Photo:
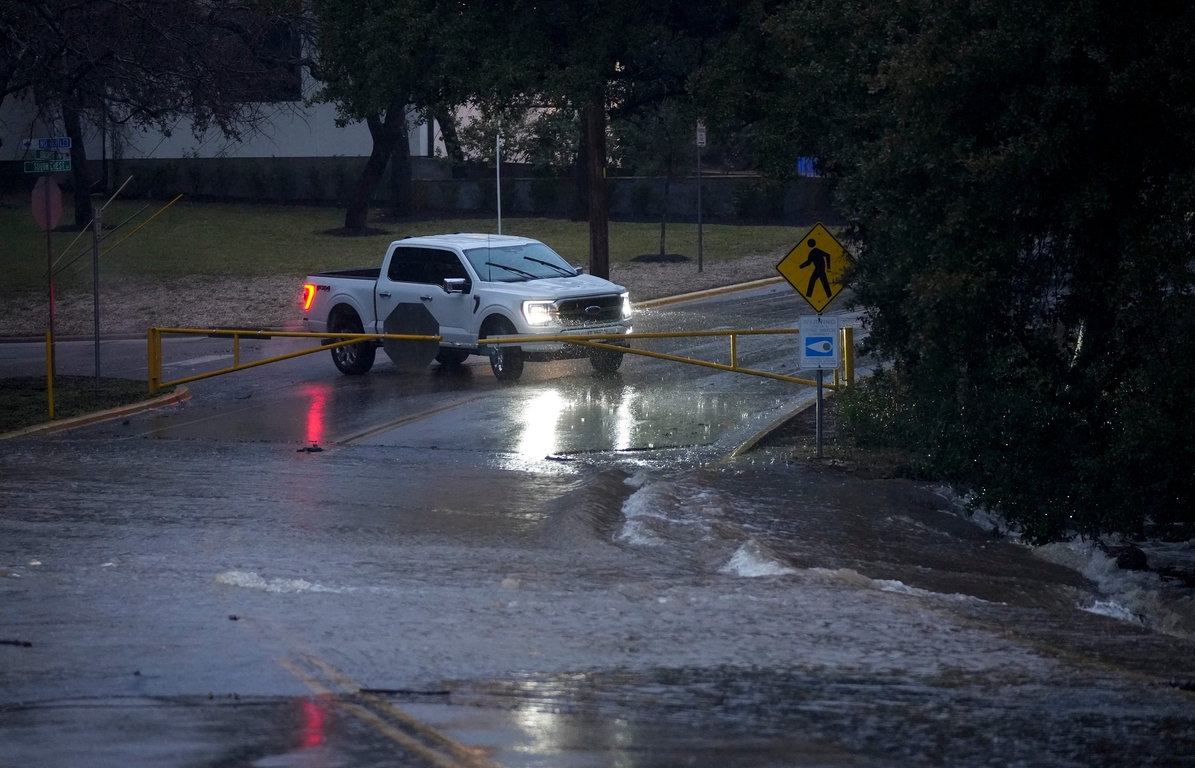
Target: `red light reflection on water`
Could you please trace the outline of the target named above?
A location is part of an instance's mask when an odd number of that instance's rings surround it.
[[[306,443],[322,443],[325,429],[325,409],[330,390],[329,385],[319,384],[312,384],[307,387],[307,393],[311,398],[306,418]]]
[[[299,735],[300,746],[305,749],[319,746],[325,742],[328,713],[322,703],[314,699],[306,698],[301,701],[300,709],[302,720]]]

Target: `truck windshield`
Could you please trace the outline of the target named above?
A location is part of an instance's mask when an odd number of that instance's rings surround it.
[[[514,282],[553,277],[571,277],[580,274],[560,256],[548,247],[540,243],[529,243],[518,245],[467,249],[465,254],[480,280],[490,282]]]

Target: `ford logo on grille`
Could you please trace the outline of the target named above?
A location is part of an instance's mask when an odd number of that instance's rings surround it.
[[[589,305],[584,310],[585,314],[590,317],[596,317],[600,315],[603,308],[597,305]]]

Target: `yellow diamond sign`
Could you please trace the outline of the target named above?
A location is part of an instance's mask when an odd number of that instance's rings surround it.
[[[821,223],[817,223],[777,265],[777,270],[806,300],[816,312],[821,313],[842,290],[842,285],[838,282],[850,255]]]

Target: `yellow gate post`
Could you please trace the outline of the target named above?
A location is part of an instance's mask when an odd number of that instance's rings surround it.
[[[855,377],[855,359],[853,341],[853,327],[847,327],[841,328],[842,338],[843,360],[843,371],[845,382],[845,386],[850,387],[854,385]]]
[[[160,347],[161,335],[159,329],[151,327],[147,331],[147,377],[149,394],[153,395],[159,392],[161,380],[161,372]]]
[[[54,419],[53,373],[53,367],[52,334],[48,330],[46,333],[46,350],[47,384],[48,412],[50,421]]]

